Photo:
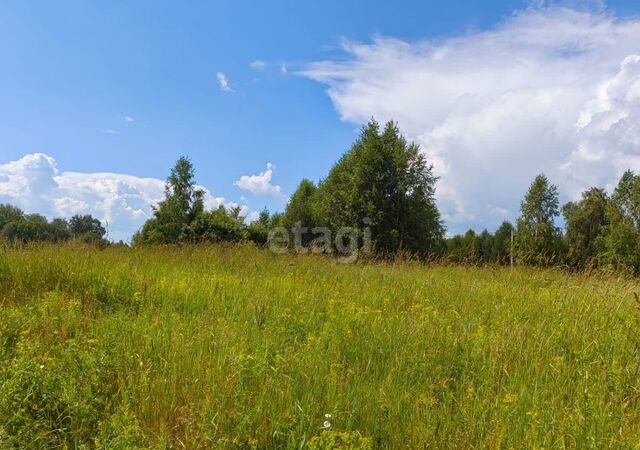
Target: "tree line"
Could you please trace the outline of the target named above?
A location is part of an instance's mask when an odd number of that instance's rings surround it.
[[[47,242],[59,243],[74,240],[98,246],[105,246],[110,242],[105,238],[106,230],[99,220],[89,215],[74,215],[68,220],[61,218],[55,218],[50,221],[44,216],[37,214],[25,214],[20,208],[7,204],[0,204],[0,241],[12,243]]]
[[[435,200],[435,186],[437,179],[418,146],[407,141],[391,121],[382,129],[373,119],[362,129],[358,139],[333,167],[326,178],[317,183],[304,179],[293,194],[284,212],[272,214],[264,209],[258,220],[246,225],[238,208],[227,209],[222,206],[209,212],[204,209],[204,192],[196,187],[194,167],[187,157],[180,157],[167,179],[165,199],[153,208],[153,215],[133,238],[133,245],[190,243],[247,240],[262,244],[268,243],[270,231],[279,228],[308,230],[297,244],[304,246],[313,245],[313,231],[321,228],[325,230],[352,229],[357,233],[364,233],[365,227],[373,238],[373,247],[378,255],[390,255],[401,249],[423,257],[439,252],[444,242],[444,229]]]
[[[335,164],[326,176],[317,183],[304,178],[291,197],[284,212],[272,214],[264,210],[257,221],[245,225],[238,208],[204,211],[202,192],[195,187],[193,166],[187,158],[180,158],[167,180],[166,199],[154,209],[154,215],[134,237],[133,244],[232,241],[248,240],[261,244],[268,243],[269,231],[277,227],[308,230],[297,244],[312,246],[314,241],[313,230],[322,228],[332,230],[348,227],[361,232],[366,228],[371,234],[376,256],[392,256],[400,251],[424,258],[444,258],[455,263],[483,263],[543,266],[563,266],[578,270],[605,266],[640,275],[640,177],[627,170],[610,196],[602,188],[592,188],[584,192],[580,200],[560,206],[557,187],[542,173],[534,179],[521,202],[520,213],[514,224],[506,220],[493,234],[486,230],[480,233],[470,230],[463,235],[447,237],[435,199],[437,178],[418,146],[403,137],[395,123],[389,122],[382,127],[373,119],[362,130],[353,145]],[[557,225],[561,215],[565,221],[564,230]]]
[[[204,191],[195,185],[195,170],[190,160],[186,157],[180,157],[172,169],[165,185],[165,199],[153,208],[153,215],[132,238],[132,245],[177,244],[189,243],[194,244],[206,242],[232,242],[251,241],[262,246],[267,243],[269,231],[279,220],[280,214],[271,215],[266,209],[261,212],[257,220],[247,224],[239,206],[228,209],[223,206],[207,211],[204,205]]]
[[[316,230],[352,229],[356,233],[369,233],[374,254],[379,257],[392,257],[401,251],[422,258],[443,258],[455,263],[515,264],[538,266],[562,266],[577,270],[608,266],[627,273],[640,274],[640,176],[630,171],[625,172],[612,194],[595,187],[584,192],[580,200],[560,206],[558,190],[543,173],[536,177],[523,197],[515,224],[505,220],[493,234],[486,230],[480,233],[470,230],[466,234],[447,237],[435,199],[437,179],[430,164],[415,143],[407,141],[393,121],[380,126],[374,119],[362,128],[359,136],[348,151],[338,160],[326,176],[317,183],[304,178],[291,197],[283,213],[261,212],[257,220],[247,223],[239,207],[205,209],[204,192],[195,184],[195,169],[188,157],[181,157],[172,169],[166,183],[165,198],[153,208],[153,215],[132,238],[132,246],[144,245],[248,241],[267,246],[273,229],[280,228],[306,231],[298,234],[296,245],[312,248],[317,237],[313,235]],[[105,230],[97,219],[90,216],[74,216],[70,220],[56,219],[50,221],[37,214],[27,215],[14,206],[0,205],[0,236],[7,241],[62,241],[81,238],[89,242],[104,242]],[[562,215],[564,228],[556,225]]]
[[[510,222],[504,222],[493,235],[485,231],[476,235],[471,229],[464,235],[447,239],[447,256],[455,261],[460,262],[507,264],[512,256],[517,264],[539,266],[564,266],[576,270],[592,269],[598,267],[610,267],[623,272],[640,275],[640,177],[629,170],[623,174],[611,196],[602,188],[593,187],[583,192],[580,201],[566,203],[560,207],[557,187],[543,174],[536,177],[521,202],[520,214],[514,227]],[[564,220],[564,231],[555,224],[561,215]]]

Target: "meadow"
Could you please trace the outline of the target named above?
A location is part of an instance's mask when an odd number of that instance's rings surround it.
[[[368,448],[634,448],[640,447],[640,309],[633,295],[640,291],[639,281],[609,274],[569,274],[559,270],[425,265],[410,262],[341,264],[334,259],[318,256],[277,255],[246,245],[139,248],[111,247],[103,250],[69,245],[3,249],[0,253],[0,448],[297,448],[331,446],[328,441]]]

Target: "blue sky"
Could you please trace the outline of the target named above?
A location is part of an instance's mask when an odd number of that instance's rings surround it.
[[[561,31],[580,25],[585,31],[569,38],[590,50],[594,45],[589,27],[603,28],[593,20],[606,22],[611,30],[597,37],[596,47],[610,37],[624,41],[622,50],[594,69],[588,80],[576,77],[568,82],[584,91],[566,120],[575,124],[587,106],[598,101],[598,87],[617,76],[626,57],[640,52],[632,41],[635,17],[640,7],[632,1],[578,2],[557,6],[518,1],[420,1],[386,2],[332,1],[210,2],[116,1],[104,2],[66,1],[9,1],[0,3],[0,166],[0,199],[48,214],[88,211],[104,215],[105,193],[98,202],[85,192],[75,192],[70,181],[56,210],[47,194],[65,173],[95,174],[104,172],[163,180],[178,155],[189,154],[197,168],[197,180],[221,201],[246,205],[246,211],[283,209],[286,199],[303,177],[319,180],[353,141],[359,124],[369,116],[396,120],[409,137],[423,145],[443,175],[443,207],[450,231],[496,226],[501,219],[517,215],[517,200],[536,171],[575,170],[573,157],[585,136],[555,138],[548,146],[571,147],[552,166],[534,163],[536,152],[509,156],[525,163],[532,173],[517,174],[507,197],[500,186],[476,212],[469,205],[475,203],[452,175],[456,167],[465,174],[464,156],[475,151],[466,147],[459,158],[448,159],[461,144],[439,141],[444,126],[450,127],[464,96],[506,98],[487,87],[472,67],[478,67],[474,47],[496,35],[521,36],[529,21],[542,20],[558,35],[532,37],[540,47],[531,52],[531,42],[521,43],[529,66],[549,64],[559,75],[541,86],[533,82],[538,100],[555,86],[571,92],[562,76],[564,63],[578,74],[586,62],[571,55],[557,57],[553,41],[567,39]],[[447,68],[455,82],[450,87],[456,102],[440,98],[443,87],[429,84],[429,75],[446,73],[445,68],[428,66],[438,49],[444,54],[458,53]],[[620,171],[618,165],[605,174],[589,178],[590,168],[573,185],[561,186],[564,198],[574,197],[587,180],[608,186]],[[377,90],[396,92],[394,81],[414,72],[396,98],[410,97],[415,90],[425,97],[420,105],[382,97]],[[141,216],[127,222],[125,213],[112,211],[111,220],[117,223],[115,237],[125,237],[140,224]],[[277,189],[240,189],[266,181],[264,176],[238,183],[241,177],[264,174],[269,162],[274,165],[266,184]],[[504,59],[488,53],[479,62],[500,74]],[[635,167],[637,155],[633,147],[617,164]],[[39,169],[27,171],[24,156],[42,152],[49,158],[28,160]],[[118,184],[115,201],[122,205],[128,188]],[[474,124],[486,118],[486,102],[478,111]],[[30,190],[35,199],[21,199],[16,192]],[[217,75],[224,74],[230,88],[222,89]],[[509,178],[509,165],[492,164]],[[565,126],[562,118],[546,126],[559,129]],[[509,86],[509,99],[524,86]],[[44,180],[43,163],[55,181]],[[501,212],[491,217],[483,213],[489,207]],[[475,79],[455,78],[470,71]],[[588,61],[595,61],[600,54],[595,50]],[[513,148],[520,143],[514,129]]]

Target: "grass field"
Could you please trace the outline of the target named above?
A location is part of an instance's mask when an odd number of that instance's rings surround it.
[[[303,448],[315,436],[334,439],[322,425],[329,419],[332,431],[349,432],[344,438],[377,448],[564,448],[640,447],[640,312],[632,294],[640,291],[638,282],[606,276],[569,275],[558,271],[384,264],[342,265],[328,258],[274,255],[248,246],[147,249],[112,248],[102,251],[74,247],[4,250],[0,255],[0,448],[102,447],[107,448]]]

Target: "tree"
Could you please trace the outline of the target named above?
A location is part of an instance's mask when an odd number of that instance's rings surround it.
[[[540,174],[535,178],[521,203],[521,220],[528,224],[533,226],[543,224],[553,223],[559,212],[559,207],[558,190],[556,186],[551,184],[548,179],[544,174]]]
[[[246,239],[246,234],[243,220],[240,214],[240,208],[235,208],[228,212],[222,204],[216,209],[202,213],[190,224],[189,234],[193,242],[213,242],[232,241],[237,242]]]
[[[407,142],[394,122],[388,122],[381,133],[377,122],[371,120],[362,130],[360,135],[352,147],[334,166],[325,180],[319,184],[317,196],[317,220],[319,224],[327,226],[334,230],[344,226],[362,229],[365,224],[371,228],[375,249],[382,253],[393,253],[401,248],[418,254],[425,255],[438,251],[443,241],[444,230],[435,201],[435,186],[437,179],[417,144]]]
[[[484,263],[488,263],[493,262],[494,236],[485,229],[476,238],[476,242],[474,247],[476,254],[476,258],[477,262]]]
[[[496,231],[494,237],[492,255],[492,261],[505,265],[509,263],[512,251],[511,246],[511,239],[514,228],[510,221],[504,221]]]
[[[469,229],[464,235],[462,240],[463,244],[466,254],[465,260],[470,263],[474,263],[478,262],[479,258],[479,245],[478,236],[473,229]]]
[[[9,205],[0,205],[0,238],[6,241],[17,243],[40,242],[53,242],[57,243],[66,241],[73,237],[80,237],[84,242],[105,246],[109,243],[103,238],[105,231],[97,220],[90,215],[82,216],[77,215],[71,218],[71,222],[61,218],[54,218],[49,222],[46,217],[39,214],[33,214],[25,215],[19,208]]]
[[[267,244],[269,232],[272,226],[272,218],[268,210],[265,207],[260,213],[258,219],[250,223],[247,227],[247,238],[251,241],[257,244],[262,245]]]
[[[607,213],[608,197],[605,191],[599,188],[592,188],[582,194],[582,199],[578,202],[570,202],[564,205],[562,209],[565,221],[565,239],[567,251],[567,261],[574,269],[580,269],[597,263],[598,250],[597,245],[604,228],[608,224]]]
[[[633,172],[627,171],[622,176],[608,204],[606,211],[607,224],[603,225],[602,236],[598,239],[599,257],[602,262],[623,271],[640,274],[640,176],[636,176]]]
[[[289,229],[296,227],[300,227],[308,231],[301,235],[302,241],[300,244],[307,245],[313,238],[313,234],[309,232],[318,224],[317,213],[317,194],[318,190],[315,184],[311,181],[307,179],[303,179],[294,193],[291,197],[285,211],[283,218],[283,226]]]
[[[63,219],[54,219],[50,224],[44,216],[37,214],[31,214],[25,215],[17,219],[6,224],[2,229],[2,236],[6,241],[23,243],[34,242],[61,242],[69,239],[70,235],[67,221]]]
[[[46,240],[54,242],[63,242],[68,240],[71,236],[70,228],[69,227],[69,223],[66,219],[60,218],[55,218],[48,224],[47,231],[47,236]]]
[[[463,235],[457,235],[446,240],[446,250],[448,259],[453,262],[460,263],[475,263],[480,261],[480,241],[478,236],[474,230],[470,229]]]
[[[561,254],[562,244],[560,230],[556,227],[554,222],[559,213],[559,202],[557,186],[551,184],[545,175],[541,174],[535,178],[521,203],[521,215],[517,222],[516,241],[516,255],[519,262],[524,264],[543,265],[549,265],[557,262]]]
[[[0,204],[0,230],[2,230],[6,224],[17,221],[23,218],[24,214],[20,209],[14,206],[7,204]]]
[[[460,235],[455,235],[446,239],[445,240],[446,252],[446,257],[450,262],[457,263],[462,263],[468,260],[469,254],[469,250],[465,243],[464,236]]]
[[[75,237],[86,236],[90,236],[101,239],[106,235],[106,231],[99,220],[90,215],[73,215],[69,222],[69,227],[71,234]]]
[[[154,218],[147,221],[139,232],[134,235],[134,244],[173,243],[180,243],[198,238],[190,233],[190,225],[200,216],[204,213],[204,191],[196,187],[194,179],[195,170],[190,160],[183,156],[178,159],[169,176],[165,188],[165,199],[158,204],[153,210]]]

